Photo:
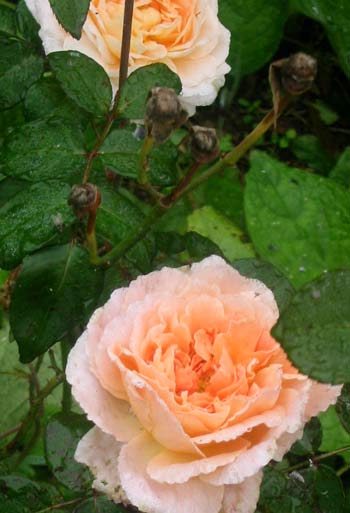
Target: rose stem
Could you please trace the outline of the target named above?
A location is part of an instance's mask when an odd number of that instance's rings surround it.
[[[330,452],[324,453],[318,456],[313,457],[308,460],[295,465],[284,470],[282,471],[285,473],[289,473],[297,470],[302,469],[310,465],[310,463],[316,463],[330,457],[335,456],[342,453],[350,450],[350,445],[348,445],[344,447]]]
[[[11,454],[13,452],[17,450],[18,445],[23,437],[28,433],[28,431],[33,423],[35,424],[38,415],[42,407],[43,402],[47,396],[51,394],[54,389],[63,382],[64,378],[64,374],[60,374],[53,377],[48,382],[33,401],[30,409],[28,413],[21,423],[21,426],[13,440],[5,447],[1,451],[1,457],[4,458]]]
[[[157,205],[155,205],[140,227],[138,231],[122,241],[108,253],[101,257],[97,258],[96,265],[111,264],[121,257],[140,240],[146,235],[153,226],[155,222],[159,218],[185,194],[189,192],[211,176],[229,165],[233,165],[255,144],[258,139],[274,125],[275,119],[275,114],[273,109],[270,111],[250,134],[237,146],[223,158],[217,162],[189,184],[185,183],[185,187],[182,179],[169,195],[161,199]],[[280,115],[287,106],[290,100],[286,99],[281,104],[278,115]]]
[[[178,184],[169,195],[160,200],[161,205],[167,208],[174,204],[181,195],[186,191],[190,184],[197,170],[201,167],[201,163],[195,161],[190,167],[184,176]]]
[[[147,158],[154,145],[154,139],[148,134],[145,138],[140,152],[138,164],[138,180],[139,184],[144,185],[148,182]]]
[[[106,123],[101,133],[97,138],[94,148],[88,155],[88,161],[84,173],[82,183],[87,183],[89,178],[90,171],[94,160],[98,154],[99,149],[107,136],[117,115],[118,103],[121,89],[128,75],[128,68],[130,48],[132,27],[132,20],[134,4],[134,0],[126,0],[125,2],[122,39],[120,65],[119,68],[119,86],[113,102],[113,107],[110,113],[108,113]]]
[[[55,510],[64,508],[70,506],[76,505],[94,496],[92,495],[87,494],[83,497],[81,497],[57,504],[48,507],[40,510],[35,513],[48,513]]]

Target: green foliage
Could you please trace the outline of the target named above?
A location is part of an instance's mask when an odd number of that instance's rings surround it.
[[[73,244],[62,245],[45,249],[25,258],[13,292],[10,311],[10,322],[13,333],[19,347],[20,357],[21,362],[29,362],[47,350],[56,342],[61,340],[75,325],[85,322],[94,309],[102,287],[102,270],[94,269],[89,263],[88,253],[82,248]],[[30,303],[32,308],[27,309]]]
[[[332,178],[340,184],[344,186],[349,189],[350,187],[350,147],[347,147],[344,151],[340,156],[336,164],[333,168],[330,173],[330,177]]]
[[[78,129],[67,125],[64,121],[53,119],[55,120],[39,120],[24,124],[6,138],[0,153],[0,172],[5,175],[33,182],[61,179],[66,182],[73,183],[77,178],[78,173],[84,169],[85,153],[82,136]]]
[[[4,40],[0,39],[0,110],[6,108],[10,107],[20,101],[24,96],[27,89],[41,76],[43,69],[43,61],[41,57],[34,53],[31,48],[19,41],[8,39]]]
[[[74,460],[74,455],[78,442],[92,426],[83,415],[72,412],[61,412],[51,417],[46,427],[45,436],[45,454],[48,465],[53,474],[58,481],[72,491],[79,491],[85,488],[89,488],[92,480],[90,473],[87,468]]]
[[[0,208],[0,237],[1,241],[0,254],[0,266],[5,269],[11,269],[19,265],[25,256],[46,245],[51,245],[60,240],[74,221],[74,216],[72,210],[67,203],[67,198],[70,190],[69,186],[56,181],[34,184],[27,183],[23,184],[8,179],[0,182],[0,190],[7,200]]]
[[[274,333],[284,348],[292,362],[305,374],[319,381],[329,383],[344,383],[349,377],[350,355],[349,349],[350,339],[350,300],[349,296],[350,288],[350,271],[328,272],[317,280],[306,285],[294,296],[289,306],[280,318]]]
[[[255,71],[269,60],[276,50],[283,33],[283,27],[288,15],[288,0],[270,0],[268,3],[263,0],[219,0],[219,14],[223,24],[230,30],[231,34],[230,62],[234,76],[239,77]]]
[[[333,181],[295,168],[291,168],[262,152],[253,152],[251,160],[251,167],[247,177],[247,185],[245,195],[245,209],[247,226],[255,248],[259,256],[277,266],[290,280],[294,286],[298,287],[314,279],[322,273],[327,271],[350,266],[350,198],[347,191]]]
[[[181,90],[181,82],[178,76],[174,73],[164,64],[155,64],[140,68],[131,73],[124,86],[120,95],[119,108],[119,114],[123,117],[136,120],[141,120],[144,118],[145,106],[148,95],[151,88],[159,86],[173,88],[178,94]]]
[[[62,51],[60,52],[54,52],[49,55],[49,59],[50,65],[67,96],[69,97],[85,110],[98,116],[102,116],[107,113],[111,105],[112,99],[112,87],[108,76],[103,68],[99,64],[89,57],[77,51]]]
[[[335,408],[340,420],[342,425],[347,432],[350,433],[350,384],[345,384],[342,389],[341,394],[336,404]]]
[[[51,7],[59,22],[64,28],[68,32],[77,39],[81,38],[82,27],[85,21],[89,8],[90,0],[49,0]]]
[[[302,456],[314,454],[319,448],[321,444],[322,440],[322,426],[320,421],[317,417],[313,417],[306,425],[304,429],[303,435],[301,439],[294,443],[290,452],[298,456]]]

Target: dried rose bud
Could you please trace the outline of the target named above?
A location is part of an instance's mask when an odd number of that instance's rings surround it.
[[[173,89],[162,87],[156,87],[151,89],[150,95],[147,104],[146,108],[145,123],[148,129],[148,133],[152,136],[154,140],[158,143],[164,142],[170,135],[173,130],[183,124],[186,120],[188,116],[182,107],[182,106],[177,95]]]
[[[203,163],[207,163],[215,159],[219,154],[219,145],[216,130],[212,128],[208,128],[200,126],[193,126],[190,141],[190,147],[193,158],[198,162]]]
[[[89,212],[97,209],[101,202],[101,195],[99,190],[97,186],[90,183],[85,184],[73,185],[70,195],[68,199],[68,204],[71,205],[78,216],[82,216]]]
[[[311,88],[317,73],[317,61],[313,56],[300,52],[293,55],[288,59],[287,58],[281,68],[281,76],[282,86],[284,87],[285,91],[292,95],[299,95]]]

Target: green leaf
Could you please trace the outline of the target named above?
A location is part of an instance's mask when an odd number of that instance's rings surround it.
[[[18,179],[8,178],[4,178],[6,179],[0,180],[0,208],[4,206],[8,201],[18,193],[24,189],[28,188],[28,182]]]
[[[299,136],[292,142],[291,148],[295,156],[302,162],[306,163],[311,168],[326,176],[334,165],[334,157],[327,152],[319,139],[315,136],[310,134],[305,135]]]
[[[49,496],[37,483],[19,475],[0,476],[0,513],[28,513],[40,510],[50,505]]]
[[[84,415],[71,412],[67,413],[61,412],[51,417],[46,427],[45,434],[45,453],[48,466],[58,481],[71,490],[78,491],[88,488],[91,484],[91,475],[86,466],[79,463],[74,459],[74,455],[77,445],[80,440],[92,426],[86,419]]]
[[[251,167],[247,177],[247,184],[245,194],[245,211],[248,230],[256,250],[261,258],[274,264],[287,276],[295,287],[299,287],[315,278],[326,271],[350,266],[350,197],[347,191],[332,180],[291,168],[262,152],[253,152],[251,160]]]
[[[0,172],[8,176],[34,182],[59,179],[72,184],[82,175],[86,163],[85,150],[81,133],[77,128],[71,127],[59,120],[39,120],[23,125],[9,135],[5,140],[0,153]]]
[[[77,106],[74,102],[67,97],[59,85],[57,81],[52,78],[42,77],[39,81],[34,84],[27,92],[24,103],[24,108],[26,119],[30,121],[46,118],[61,118],[67,121],[70,126],[77,124],[85,128],[88,122],[88,114]]]
[[[316,417],[313,417],[305,426],[302,438],[293,444],[291,451],[294,455],[303,456],[313,454],[317,451],[321,444],[322,440],[322,428],[320,420]]]
[[[328,383],[339,384],[346,382],[349,377],[350,359],[350,271],[329,272],[317,280],[308,284],[295,294],[289,306],[282,315],[273,331],[275,336],[279,340],[290,359],[301,372],[319,381]]]
[[[68,185],[52,181],[51,182],[29,185],[10,198],[0,209],[0,267],[11,270],[21,263],[23,257],[46,245],[51,245],[61,239],[66,229],[75,221],[75,217],[67,202],[70,189]],[[7,183],[4,187],[12,185]],[[2,186],[0,181],[0,190]]]
[[[80,39],[82,31],[82,27],[86,19],[90,4],[90,0],[49,0],[52,9],[59,22],[67,32],[77,39]]]
[[[350,384],[344,384],[342,390],[341,394],[339,397],[335,407],[337,413],[341,423],[345,430],[350,434]]]
[[[214,242],[220,249],[226,258],[231,262],[237,259],[253,257],[254,253],[251,245],[242,241],[242,232],[232,223],[222,215],[216,212],[212,207],[208,206],[195,210],[188,218],[188,230],[196,232]]]
[[[106,497],[104,495],[99,497],[92,498],[82,503],[82,504],[75,508],[73,513],[128,513],[130,510],[127,509],[120,504],[117,505]]]
[[[144,118],[146,100],[151,89],[158,86],[172,88],[179,94],[181,90],[181,82],[179,77],[164,64],[160,63],[142,67],[131,73],[123,87],[120,95],[118,112],[121,116],[126,118],[139,120]]]
[[[13,9],[1,4],[0,7],[0,35],[12,36],[16,35],[17,28],[16,27],[16,22],[15,13]]]
[[[339,117],[338,113],[334,111],[331,107],[324,102],[320,100],[317,100],[311,104],[318,111],[320,119],[321,119],[323,123],[327,125],[331,125],[338,121]]]
[[[16,14],[17,26],[20,34],[27,40],[34,43],[36,46],[41,47],[41,41],[38,34],[40,27],[26,5],[25,0],[20,0],[17,5],[16,10]]]
[[[50,247],[25,258],[18,278],[15,285],[10,308],[10,322],[13,333],[19,348],[21,362],[29,362],[52,346],[56,342],[62,339],[72,327],[80,323],[84,324],[94,309],[103,284],[103,274],[101,270],[93,268],[90,264],[88,252],[81,247],[71,244],[61,246]]]
[[[10,40],[1,40],[0,45],[0,110],[10,107],[18,102],[23,98],[26,91],[34,82],[38,80],[42,73],[43,69],[43,61],[41,57],[33,53],[29,46],[18,41]]]
[[[96,233],[106,242],[113,246],[125,238],[129,236],[132,232],[137,230],[142,222],[144,217],[141,211],[129,200],[120,194],[114,191],[110,188],[101,188],[102,201],[97,213],[96,228]],[[154,253],[154,244],[153,237],[149,236],[136,244],[133,248],[128,251],[126,255],[127,259],[135,265],[143,272],[149,272],[151,269],[151,265]]]
[[[347,147],[344,151],[340,156],[335,166],[331,171],[329,176],[340,184],[344,186],[349,189],[350,187],[350,147]]]
[[[349,78],[350,75],[350,66],[349,62],[350,44],[350,5],[348,0],[338,0],[334,1],[326,0],[293,0],[294,6],[300,12],[314,19],[323,25],[327,33],[329,39],[334,49],[338,56],[341,66]]]
[[[113,130],[105,140],[99,152],[105,165],[113,169],[118,175],[136,179],[138,175],[139,154],[142,147],[142,142],[137,137],[134,130],[123,128]],[[155,185],[164,186],[173,185],[177,180],[177,169],[176,165],[177,159],[177,149],[169,140],[167,142],[159,146],[154,147],[150,153],[148,159],[149,174],[151,183]]]
[[[200,206],[211,205],[218,213],[222,214],[240,228],[244,229],[243,187],[241,183],[237,169],[233,168],[228,168],[221,172],[211,177],[200,186],[195,189],[192,193]]]
[[[239,77],[253,72],[269,61],[275,52],[278,46],[283,33],[284,24],[288,16],[288,0],[270,0],[267,2],[264,0],[219,0],[219,15],[221,22],[231,31],[231,43],[229,61],[232,67],[232,72],[235,77]]]
[[[334,406],[331,406],[327,411],[320,414],[319,417],[322,427],[323,436],[322,439],[322,443],[320,447],[320,451],[325,452],[330,452],[338,450],[350,445],[350,436],[343,427],[337,414]],[[349,459],[350,451],[339,454],[347,460]]]
[[[95,61],[89,57],[77,51],[62,51],[50,53],[48,57],[50,65],[67,96],[77,103],[79,106],[97,116],[103,116],[109,111],[112,101],[112,87],[108,76],[103,68]]]
[[[273,293],[278,306],[280,313],[284,311],[290,302],[294,293],[294,289],[286,277],[275,267],[272,264],[255,259],[250,258],[248,259],[244,259],[233,261],[232,266],[245,276],[262,281]]]

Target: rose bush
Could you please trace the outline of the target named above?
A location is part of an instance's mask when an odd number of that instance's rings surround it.
[[[79,443],[75,458],[90,467],[95,477],[93,487],[107,494],[117,502],[126,499],[146,513],[253,513],[258,499],[263,467],[272,459],[279,460],[302,434],[305,422],[334,403],[341,387],[320,384],[299,373],[288,360],[279,343],[271,336],[270,331],[278,317],[278,309],[272,293],[263,283],[244,277],[218,257],[212,256],[189,268],[174,269],[166,268],[138,278],[127,287],[116,290],[106,304],[95,312],[86,329],[70,353],[67,368],[67,379],[71,383],[74,396],[95,426]]]
[[[169,66],[181,79],[183,87],[182,94],[185,105],[192,107],[199,105],[207,105],[213,102],[219,88],[224,84],[224,75],[229,71],[229,67],[225,62],[229,49],[230,32],[219,22],[217,15],[218,7],[218,0],[197,0],[189,2],[188,0],[135,0],[129,72],[148,64],[161,62]],[[74,39],[58,22],[50,7],[49,0],[25,0],[28,7],[40,25],[40,34],[46,53],[64,50],[77,50],[89,56],[102,65],[110,77],[115,91],[118,83],[124,4],[123,0],[92,0],[80,40]]]

